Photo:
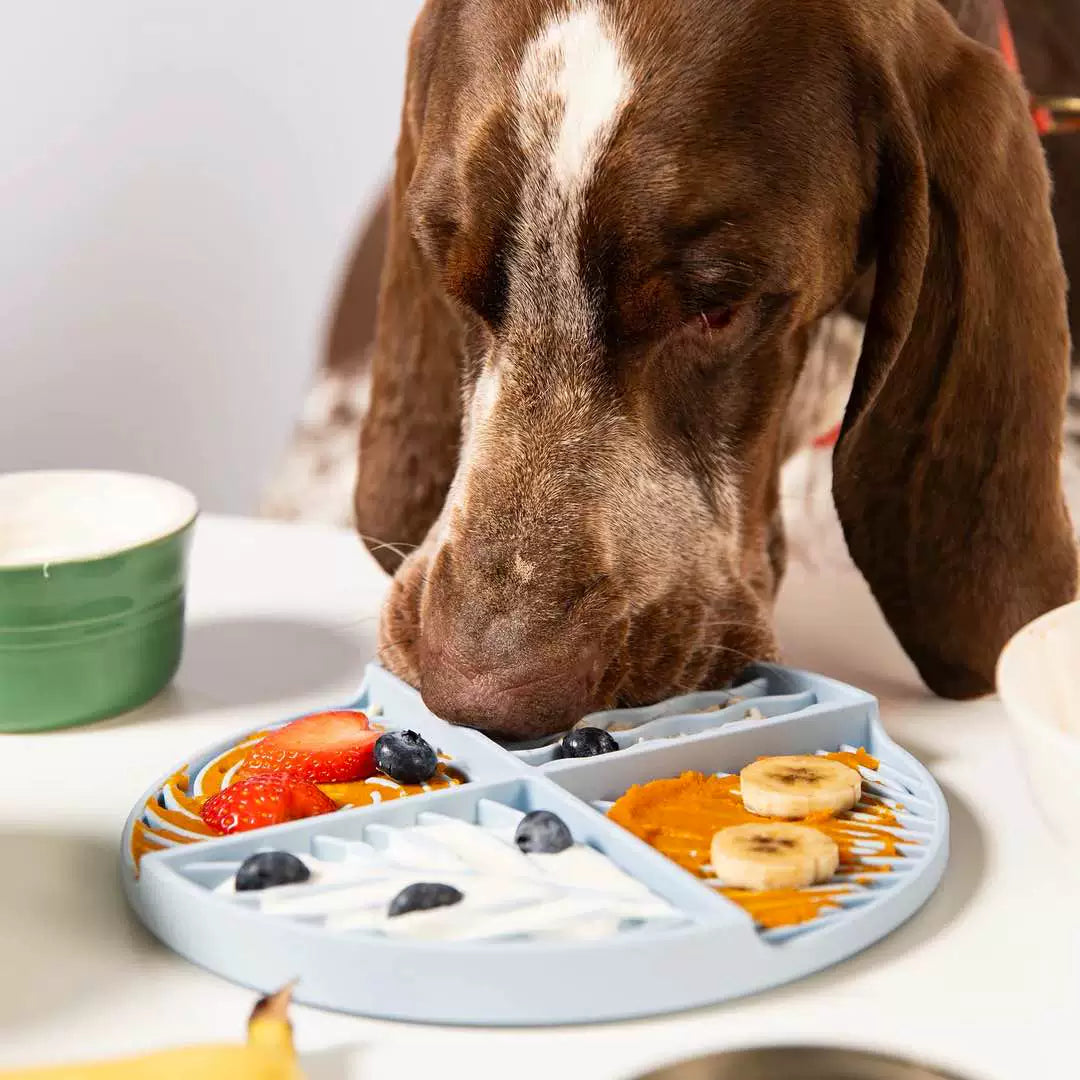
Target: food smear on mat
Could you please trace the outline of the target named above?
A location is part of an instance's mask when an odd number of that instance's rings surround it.
[[[225,877],[214,890],[220,894],[254,897],[260,911],[269,915],[313,920],[333,931],[366,933],[381,937],[452,941],[595,940],[644,926],[686,925],[687,917],[592,846],[572,841],[564,847],[565,823],[545,811],[526,816],[508,806],[487,803],[486,824],[477,824],[435,813],[420,813],[415,826],[368,826],[367,840],[335,838],[318,841],[333,848],[333,857],[322,847],[319,858],[304,851],[296,854],[310,875],[298,883],[269,884],[256,892],[242,890],[251,868],[222,863]]]
[[[690,872],[703,879],[746,910],[764,930],[804,923],[840,906],[877,874],[890,872],[893,861],[905,858],[901,845],[918,843],[918,837],[905,832],[896,815],[904,809],[900,803],[866,788],[879,786],[878,761],[862,748],[819,755],[860,771],[866,782],[855,808],[834,815],[829,812],[812,813],[800,823],[818,830],[835,843],[840,854],[838,871],[826,884],[796,888],[751,889],[724,887],[713,874],[711,851],[714,835],[729,827],[770,822],[783,823],[788,819],[755,815],[743,806],[737,775],[709,775],[689,771],[676,778],[660,779],[630,788],[608,811],[609,817]]]
[[[319,783],[312,785],[338,809],[370,805],[460,785],[468,780],[445,755],[437,755],[434,774],[419,783],[406,783],[374,769],[374,746],[385,730],[364,719],[374,738],[370,743],[370,751],[350,756],[351,750],[341,754],[338,741],[328,748],[315,747],[309,761],[301,751],[291,758],[285,756],[297,750],[295,732],[283,742],[277,736],[293,724],[272,732],[257,732],[211,759],[196,771],[186,768],[169,777],[162,788],[147,798],[141,818],[133,825],[129,849],[137,871],[143,855],[177,845],[190,844],[224,835],[222,829],[204,821],[203,814],[207,801],[260,772],[250,768],[252,761],[287,769],[296,778],[312,772],[323,775],[348,759],[353,765],[371,760],[371,773],[362,779]],[[306,799],[307,812],[316,812],[315,801]],[[419,754],[416,742],[410,738],[410,750]],[[368,765],[359,764],[361,773],[369,773]],[[264,743],[271,738],[269,751]],[[308,816],[298,812],[295,817]]]
[[[635,719],[613,718],[604,722],[587,717],[577,723],[570,730],[523,743],[491,736],[495,741],[513,752],[530,751],[552,748],[556,759],[588,757],[615,752],[645,743],[670,741],[695,735],[714,729],[712,725],[702,726],[700,718],[713,715],[740,703],[743,699],[734,697],[724,702],[671,715],[660,715]],[[755,722],[765,721],[766,717],[756,706],[749,706],[738,716],[727,720],[738,719]],[[680,731],[680,720],[687,726]],[[603,723],[603,727],[594,727],[594,723]]]
[[[658,735],[651,733],[655,726],[669,722],[673,717],[661,715],[635,721],[614,721],[604,728],[607,732],[618,734],[640,732],[638,738],[627,742],[627,746],[656,741],[666,741],[701,733],[703,729],[694,724],[686,731],[676,731]],[[680,715],[691,722],[693,718],[709,715],[723,711],[740,702],[743,699],[733,697],[727,701],[701,708],[688,710]],[[751,706],[744,711],[741,719],[757,722],[764,721],[765,717],[757,707]],[[580,723],[571,732],[582,729]]]

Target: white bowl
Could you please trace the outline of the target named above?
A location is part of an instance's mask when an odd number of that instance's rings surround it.
[[[997,666],[997,689],[1014,729],[1034,795],[1050,827],[1064,843],[1077,845],[1077,824],[1080,820],[1080,697],[1080,600],[1046,614],[1019,631],[1005,647]]]

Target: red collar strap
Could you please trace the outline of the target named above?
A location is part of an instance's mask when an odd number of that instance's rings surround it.
[[[1080,133],[1080,98],[1058,97],[1040,97],[1034,96],[1031,103],[1033,120],[1040,136],[1070,133]],[[1020,74],[1019,59],[1007,14],[1002,3],[999,25],[999,40],[1000,50],[1006,63],[1013,72]]]
[[[841,429],[841,425],[837,424],[834,428],[814,439],[811,445],[816,449],[827,449],[835,446],[839,440]]]

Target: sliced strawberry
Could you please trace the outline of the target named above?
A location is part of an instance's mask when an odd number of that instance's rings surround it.
[[[340,783],[365,779],[375,774],[374,747],[381,732],[370,730],[367,717],[361,712],[338,711],[315,714],[298,719],[262,739],[249,752],[238,775],[247,776],[267,771],[286,772],[295,777],[317,783]]]
[[[207,799],[201,810],[202,820],[219,834],[226,834],[251,830],[335,811],[338,806],[313,784],[284,773],[261,773],[231,785]]]

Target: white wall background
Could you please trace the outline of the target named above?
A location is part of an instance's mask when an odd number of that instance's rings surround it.
[[[390,167],[396,133],[408,32],[420,0],[0,0],[0,471],[61,466],[121,468],[159,473],[192,487],[208,510],[252,511],[260,488],[285,443],[322,345],[325,327],[356,234]]]

